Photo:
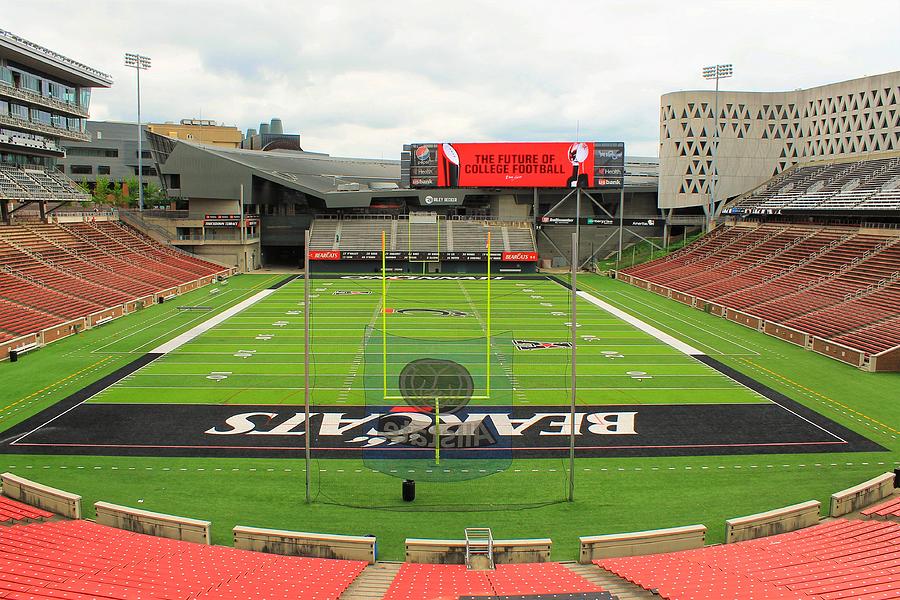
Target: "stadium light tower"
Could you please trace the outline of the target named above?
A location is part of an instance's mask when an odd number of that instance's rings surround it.
[[[712,154],[712,172],[709,189],[709,203],[706,228],[707,232],[711,231],[715,208],[715,187],[717,179],[717,154],[719,131],[719,114],[718,107],[719,85],[719,80],[732,77],[733,72],[733,68],[731,64],[722,64],[704,67],[702,71],[704,79],[709,80],[715,79],[715,84],[714,117],[715,121]]]
[[[138,164],[139,196],[139,210],[143,212],[144,204],[143,172],[142,149],[142,128],[141,117],[140,71],[149,69],[151,66],[151,58],[135,53],[125,53],[125,66],[136,69],[137,91],[137,116]]]

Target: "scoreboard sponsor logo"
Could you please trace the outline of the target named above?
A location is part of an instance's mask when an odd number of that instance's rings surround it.
[[[424,198],[424,203],[427,205],[451,205],[459,204],[459,197],[455,196],[437,196],[428,194]]]
[[[428,162],[431,157],[431,153],[427,145],[421,145],[416,148],[415,153],[416,160],[419,162]]]
[[[573,217],[551,217],[543,216],[539,219],[542,224],[565,225],[574,225],[577,220]]]

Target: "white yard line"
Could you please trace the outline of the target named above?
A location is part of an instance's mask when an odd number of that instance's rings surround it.
[[[166,342],[150,351],[151,353],[166,354],[178,348],[252,305],[277,291],[273,289],[265,289],[255,294],[247,299],[203,322],[184,333]]]
[[[679,351],[690,356],[694,356],[705,355],[705,353],[693,347],[633,316],[607,303],[584,291],[578,291],[577,295],[583,299],[613,315],[666,344]]]

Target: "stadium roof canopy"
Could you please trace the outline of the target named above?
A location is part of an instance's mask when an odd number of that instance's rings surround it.
[[[35,69],[49,76],[56,77],[65,82],[86,87],[110,87],[113,81],[111,76],[98,70],[44,47],[29,41],[8,31],[0,29],[0,45],[6,58],[24,67]]]
[[[327,208],[368,207],[375,198],[423,198],[430,194],[467,196],[476,194],[497,193],[498,189],[447,189],[433,190],[400,188],[400,160],[335,157],[323,153],[285,150],[266,151],[234,149],[205,145],[148,132],[147,136],[153,149],[159,172],[165,182],[173,182],[172,175],[178,175],[180,196],[189,197],[234,199],[240,186],[244,184],[245,196],[250,193],[254,177],[259,178],[322,200]],[[654,159],[630,159],[626,162],[644,160],[626,181],[626,187],[656,188],[657,168]]]

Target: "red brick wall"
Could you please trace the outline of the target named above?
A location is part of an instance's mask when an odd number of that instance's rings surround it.
[[[862,364],[864,353],[843,346],[834,342],[813,336],[812,341],[812,349],[817,352],[858,367]]]
[[[762,323],[762,319],[731,309],[727,309],[726,316],[727,319],[738,323],[753,329],[759,329]]]
[[[76,331],[81,331],[85,329],[85,319],[79,319],[64,324],[46,329],[42,331],[43,343],[46,344],[76,333]]]
[[[767,321],[764,325],[764,332],[770,335],[801,346],[806,347],[809,338],[808,334],[796,330],[788,327]]]

